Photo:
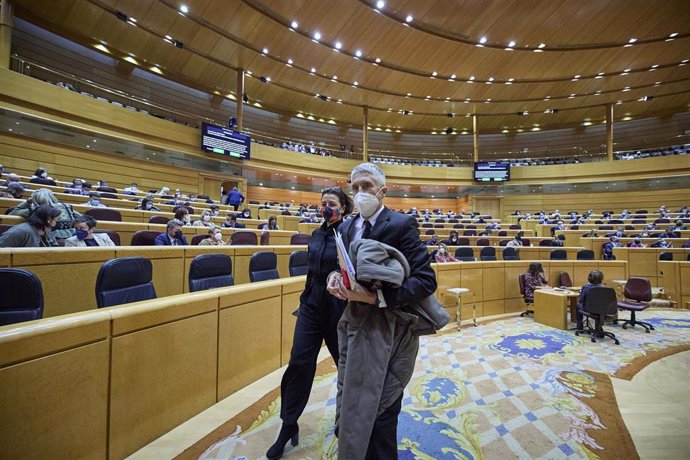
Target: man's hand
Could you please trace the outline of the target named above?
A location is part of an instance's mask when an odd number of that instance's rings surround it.
[[[333,273],[329,276],[327,290],[338,299],[347,300],[371,304],[375,304],[376,302],[377,296],[375,292],[371,292],[355,281],[353,284],[352,289],[347,289],[343,283],[341,273]]]

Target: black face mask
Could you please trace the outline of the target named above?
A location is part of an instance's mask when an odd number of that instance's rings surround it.
[[[181,239],[183,235],[183,232],[180,230],[176,230],[174,233],[174,238],[179,239]]]

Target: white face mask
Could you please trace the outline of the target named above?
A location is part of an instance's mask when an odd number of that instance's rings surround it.
[[[220,233],[216,233],[212,236],[218,241],[222,240],[223,235]]]
[[[211,216],[209,215],[204,215],[203,217],[203,221],[206,222],[210,221],[211,220]]]
[[[379,205],[380,201],[378,197],[378,193],[375,195],[365,192],[360,192],[355,195],[354,200],[355,205],[359,210],[361,215],[366,219],[372,216],[376,211]]]

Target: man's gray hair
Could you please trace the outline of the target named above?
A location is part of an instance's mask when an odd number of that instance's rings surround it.
[[[184,224],[185,223],[178,219],[172,219],[168,221],[167,226],[168,229],[173,228],[175,225],[182,226],[183,228]]]
[[[358,165],[352,170],[351,175],[351,181],[356,175],[365,173],[371,175],[377,182],[379,186],[386,186],[386,179],[385,174],[381,168],[377,165],[372,163],[366,162],[368,163],[362,163]]]

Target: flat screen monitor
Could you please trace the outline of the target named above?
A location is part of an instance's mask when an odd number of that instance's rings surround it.
[[[476,162],[474,165],[474,180],[478,182],[505,182],[510,180],[510,164],[506,162]]]
[[[251,138],[247,135],[238,132],[231,129],[206,123],[202,123],[201,136],[201,147],[202,151],[228,156],[240,159],[250,159]]]

